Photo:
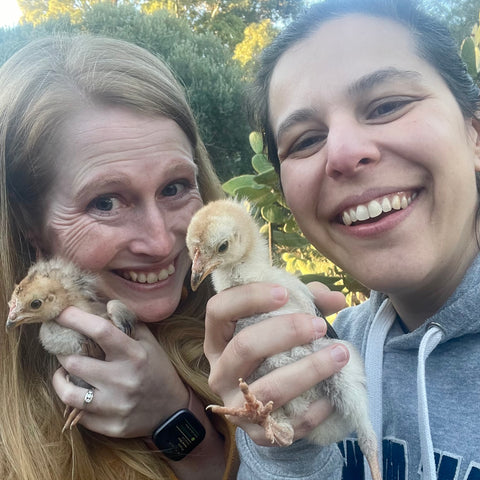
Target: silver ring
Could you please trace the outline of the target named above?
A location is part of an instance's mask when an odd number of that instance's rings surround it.
[[[94,390],[92,389],[88,389],[85,395],[84,400],[84,404],[89,404],[93,401],[94,395]]]

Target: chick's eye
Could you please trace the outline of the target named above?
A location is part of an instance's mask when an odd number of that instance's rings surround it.
[[[228,249],[229,245],[228,241],[223,241],[218,247],[218,251],[219,253],[223,253]]]
[[[30,307],[33,309],[39,309],[42,305],[43,302],[39,299],[35,299],[30,303]]]

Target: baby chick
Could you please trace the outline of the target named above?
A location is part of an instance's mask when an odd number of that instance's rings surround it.
[[[40,341],[45,350],[54,355],[64,355],[77,354],[104,359],[104,352],[95,342],[82,334],[60,325],[55,320],[67,306],[75,306],[87,312],[109,319],[121,330],[129,336],[133,336],[136,318],[119,300],[112,300],[105,304],[100,299],[97,292],[97,279],[95,275],[82,270],[72,263],[61,258],[56,257],[49,260],[42,260],[31,266],[25,278],[16,286],[9,302],[10,309],[6,325],[7,330],[23,324],[41,323],[39,334]],[[62,431],[75,426],[81,418],[83,413],[81,409],[67,407],[65,413],[68,417]],[[68,378],[75,384],[84,388],[93,389],[94,387],[78,377],[69,374]]]
[[[316,314],[316,309],[311,291],[298,279],[284,270],[271,266],[266,241],[259,232],[257,224],[242,204],[235,200],[228,199],[211,202],[198,211],[192,219],[187,232],[186,243],[193,262],[191,284],[194,291],[210,273],[215,290],[219,292],[230,287],[253,282],[271,282],[280,284],[287,288],[289,295],[288,303],[274,312],[245,318],[237,321],[235,333],[248,326],[271,316],[297,312]],[[357,432],[359,445],[367,460],[374,480],[381,480],[377,451],[377,441],[369,418],[365,376],[362,359],[352,345],[347,342],[323,337],[308,344],[267,358],[246,380],[250,383],[278,367],[289,364],[334,342],[342,342],[350,351],[350,360],[342,370],[278,409],[273,410],[273,403],[262,404],[249,390],[247,384],[240,378],[240,386],[245,398],[245,406],[240,409],[212,406],[214,412],[244,417],[263,426],[268,440],[279,445],[292,444],[294,432],[289,418],[303,414],[316,399],[327,397],[335,408],[330,417],[310,433],[308,440],[323,446],[340,441],[353,432]]]

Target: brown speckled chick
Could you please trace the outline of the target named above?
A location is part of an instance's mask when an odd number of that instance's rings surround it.
[[[109,319],[121,330],[129,336],[133,336],[136,318],[120,301],[114,299],[105,304],[98,297],[96,276],[79,268],[69,261],[57,257],[49,260],[40,260],[30,268],[26,276],[15,288],[9,303],[10,310],[6,324],[7,330],[24,324],[41,323],[39,338],[46,351],[54,355],[63,355],[78,354],[104,359],[104,352],[96,343],[82,334],[60,325],[55,320],[67,306],[75,306],[87,312]],[[65,413],[68,417],[62,431],[76,425],[82,416],[82,410],[66,408]],[[76,385],[89,389],[94,388],[82,379],[69,374],[69,379]]]
[[[299,279],[285,271],[270,265],[268,247],[254,220],[243,205],[237,201],[229,199],[211,202],[194,215],[188,229],[186,243],[193,261],[191,283],[194,290],[210,273],[216,292],[235,286],[255,282],[270,282],[280,284],[287,288],[289,295],[289,302],[278,311],[242,319],[237,322],[235,333],[248,326],[270,316],[298,312],[316,314],[316,309],[311,292]],[[376,437],[370,422],[363,361],[352,345],[345,341],[320,338],[309,344],[267,358],[246,380],[251,383],[274,369],[293,362],[334,342],[341,342],[350,350],[350,360],[342,370],[282,407],[275,410],[271,401],[264,405],[253,396],[245,382],[240,378],[240,386],[245,397],[245,408],[237,409],[215,406],[211,409],[218,413],[244,417],[263,426],[268,440],[279,445],[292,444],[294,432],[289,419],[305,412],[311,403],[320,398],[327,397],[335,409],[329,418],[311,432],[309,441],[323,446],[340,441],[353,432],[357,432],[359,445],[367,460],[374,480],[380,480],[381,476],[378,462]]]

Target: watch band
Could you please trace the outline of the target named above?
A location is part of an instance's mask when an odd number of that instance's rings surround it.
[[[201,443],[205,436],[205,430],[203,426],[191,411],[187,409],[182,409],[176,412],[163,423],[155,429],[152,435],[152,440],[156,447],[168,458],[175,461],[181,460],[193,450],[197,446]]]

